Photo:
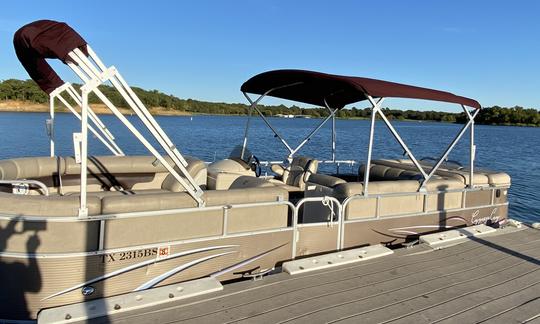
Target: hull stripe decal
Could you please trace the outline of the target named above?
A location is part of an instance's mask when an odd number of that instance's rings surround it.
[[[447,218],[443,221],[449,221],[453,220],[460,221],[464,223],[468,223],[468,221],[464,218],[460,216],[453,216],[448,218]]]
[[[181,265],[166,272],[146,282],[132,291],[139,291],[151,288],[160,282],[182,271],[200,263],[219,257],[233,253],[237,253],[237,251],[231,251],[208,256],[198,259],[189,262]]]
[[[122,268],[104,275],[100,276],[94,278],[72,287],[68,288],[44,298],[42,300],[46,300],[66,293],[93,283],[95,283],[115,276],[137,269],[145,266],[150,264],[157,263],[169,260],[196,253],[219,249],[238,247],[238,245],[224,245],[222,246],[217,246],[201,248],[192,250],[184,251],[159,259],[152,259],[128,266],[129,267]]]
[[[409,229],[422,228],[454,228],[458,226],[446,225],[419,225],[417,226],[413,226],[396,228],[387,229],[390,231],[405,230]]]
[[[405,230],[390,230],[394,233],[399,234],[404,234],[419,235],[418,232]]]
[[[260,254],[256,255],[241,262],[233,265],[214,273],[210,274],[210,277],[217,277],[226,273],[237,269],[245,265],[257,260],[270,253],[280,248],[289,244],[290,243],[285,243],[283,244],[278,246]]]

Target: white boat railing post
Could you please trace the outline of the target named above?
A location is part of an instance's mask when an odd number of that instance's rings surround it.
[[[292,248],[291,259],[295,259],[296,257],[297,243],[299,239],[298,219],[299,215],[298,206],[297,204],[293,209],[293,213],[292,217],[293,223],[292,225],[293,229]]]
[[[87,159],[88,149],[87,144],[88,118],[88,96],[89,92],[85,85],[81,88],[82,94],[81,119],[81,135],[80,150],[81,154],[80,173],[80,199],[79,218],[88,218],[87,197]]]
[[[306,197],[299,200],[295,205],[292,225],[293,229],[292,259],[296,259],[296,252],[297,242],[299,239],[299,230],[301,226],[298,222],[300,208],[307,203],[321,203],[322,205],[330,210],[330,217],[325,223],[332,228],[337,221],[336,246],[336,250],[340,250],[343,249],[344,235],[344,216],[343,207],[339,200],[334,197],[328,196],[324,196],[322,197]],[[335,215],[337,219],[333,219]]]

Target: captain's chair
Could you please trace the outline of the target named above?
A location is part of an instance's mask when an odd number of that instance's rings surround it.
[[[290,191],[303,191],[305,188],[305,184],[310,175],[317,172],[318,165],[318,161],[310,157],[302,156],[298,156],[293,158],[293,159],[289,166],[285,167],[281,165],[275,164],[271,166],[271,170],[277,175],[273,181],[274,183],[283,185]]]

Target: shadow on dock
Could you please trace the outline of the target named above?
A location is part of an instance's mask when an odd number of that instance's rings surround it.
[[[516,251],[503,246],[499,244],[494,243],[478,237],[472,236],[469,239],[475,242],[479,243],[491,248],[521,259],[529,262],[536,265],[540,265],[540,260],[536,258],[532,257]]]

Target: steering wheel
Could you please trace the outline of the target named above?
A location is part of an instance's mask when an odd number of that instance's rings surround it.
[[[255,172],[256,177],[260,177],[262,170],[261,166],[260,161],[255,155],[251,155],[248,162],[249,165],[251,170]]]

